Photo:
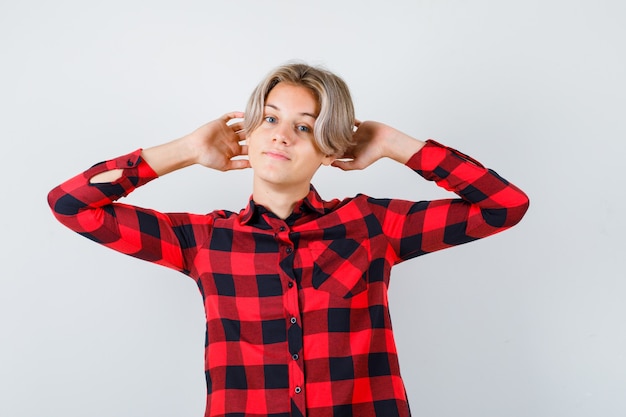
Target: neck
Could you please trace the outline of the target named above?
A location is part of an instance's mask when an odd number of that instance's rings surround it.
[[[253,189],[253,200],[267,209],[283,220],[287,218],[293,211],[297,202],[303,199],[309,192],[310,188],[309,184],[296,186],[280,185],[275,186],[255,179]]]

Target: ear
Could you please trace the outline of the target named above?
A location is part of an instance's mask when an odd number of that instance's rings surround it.
[[[325,155],[322,160],[322,164],[326,166],[328,166],[332,164],[337,158],[337,156],[335,155]]]

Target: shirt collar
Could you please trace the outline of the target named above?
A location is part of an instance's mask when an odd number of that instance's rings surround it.
[[[306,211],[315,212],[321,215],[325,214],[324,202],[312,184],[311,186],[308,194],[303,199],[296,203],[293,215],[294,213]],[[251,195],[248,205],[239,213],[240,224],[247,224],[259,214],[259,210],[265,211],[263,207],[255,203]]]

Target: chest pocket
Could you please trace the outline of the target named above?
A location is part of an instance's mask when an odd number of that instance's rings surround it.
[[[316,289],[323,290],[344,298],[349,298],[367,290],[367,273],[370,263],[368,251],[354,239],[339,239],[329,241],[312,241],[308,247],[312,260],[312,270],[311,285]]]

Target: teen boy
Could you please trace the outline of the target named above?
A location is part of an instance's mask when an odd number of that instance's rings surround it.
[[[205,364],[207,391],[206,416],[394,417],[410,415],[398,362],[388,308],[387,289],[392,266],[407,259],[471,241],[505,230],[520,221],[530,202],[521,190],[465,155],[430,140],[422,142],[381,123],[356,121],[348,88],[339,77],[323,69],[300,64],[289,64],[273,70],[255,89],[244,113],[229,113],[176,140],[100,163],[50,191],[49,202],[58,220],[76,232],[115,250],[181,271],[196,281],[205,305],[207,329]],[[196,163],[220,171],[253,167],[253,191],[248,205],[238,213],[220,210],[207,214],[167,213],[114,202],[155,178]],[[386,156],[459,196],[454,199],[414,202],[364,196],[324,202],[311,185],[311,179],[322,163],[346,170],[361,169]]]

